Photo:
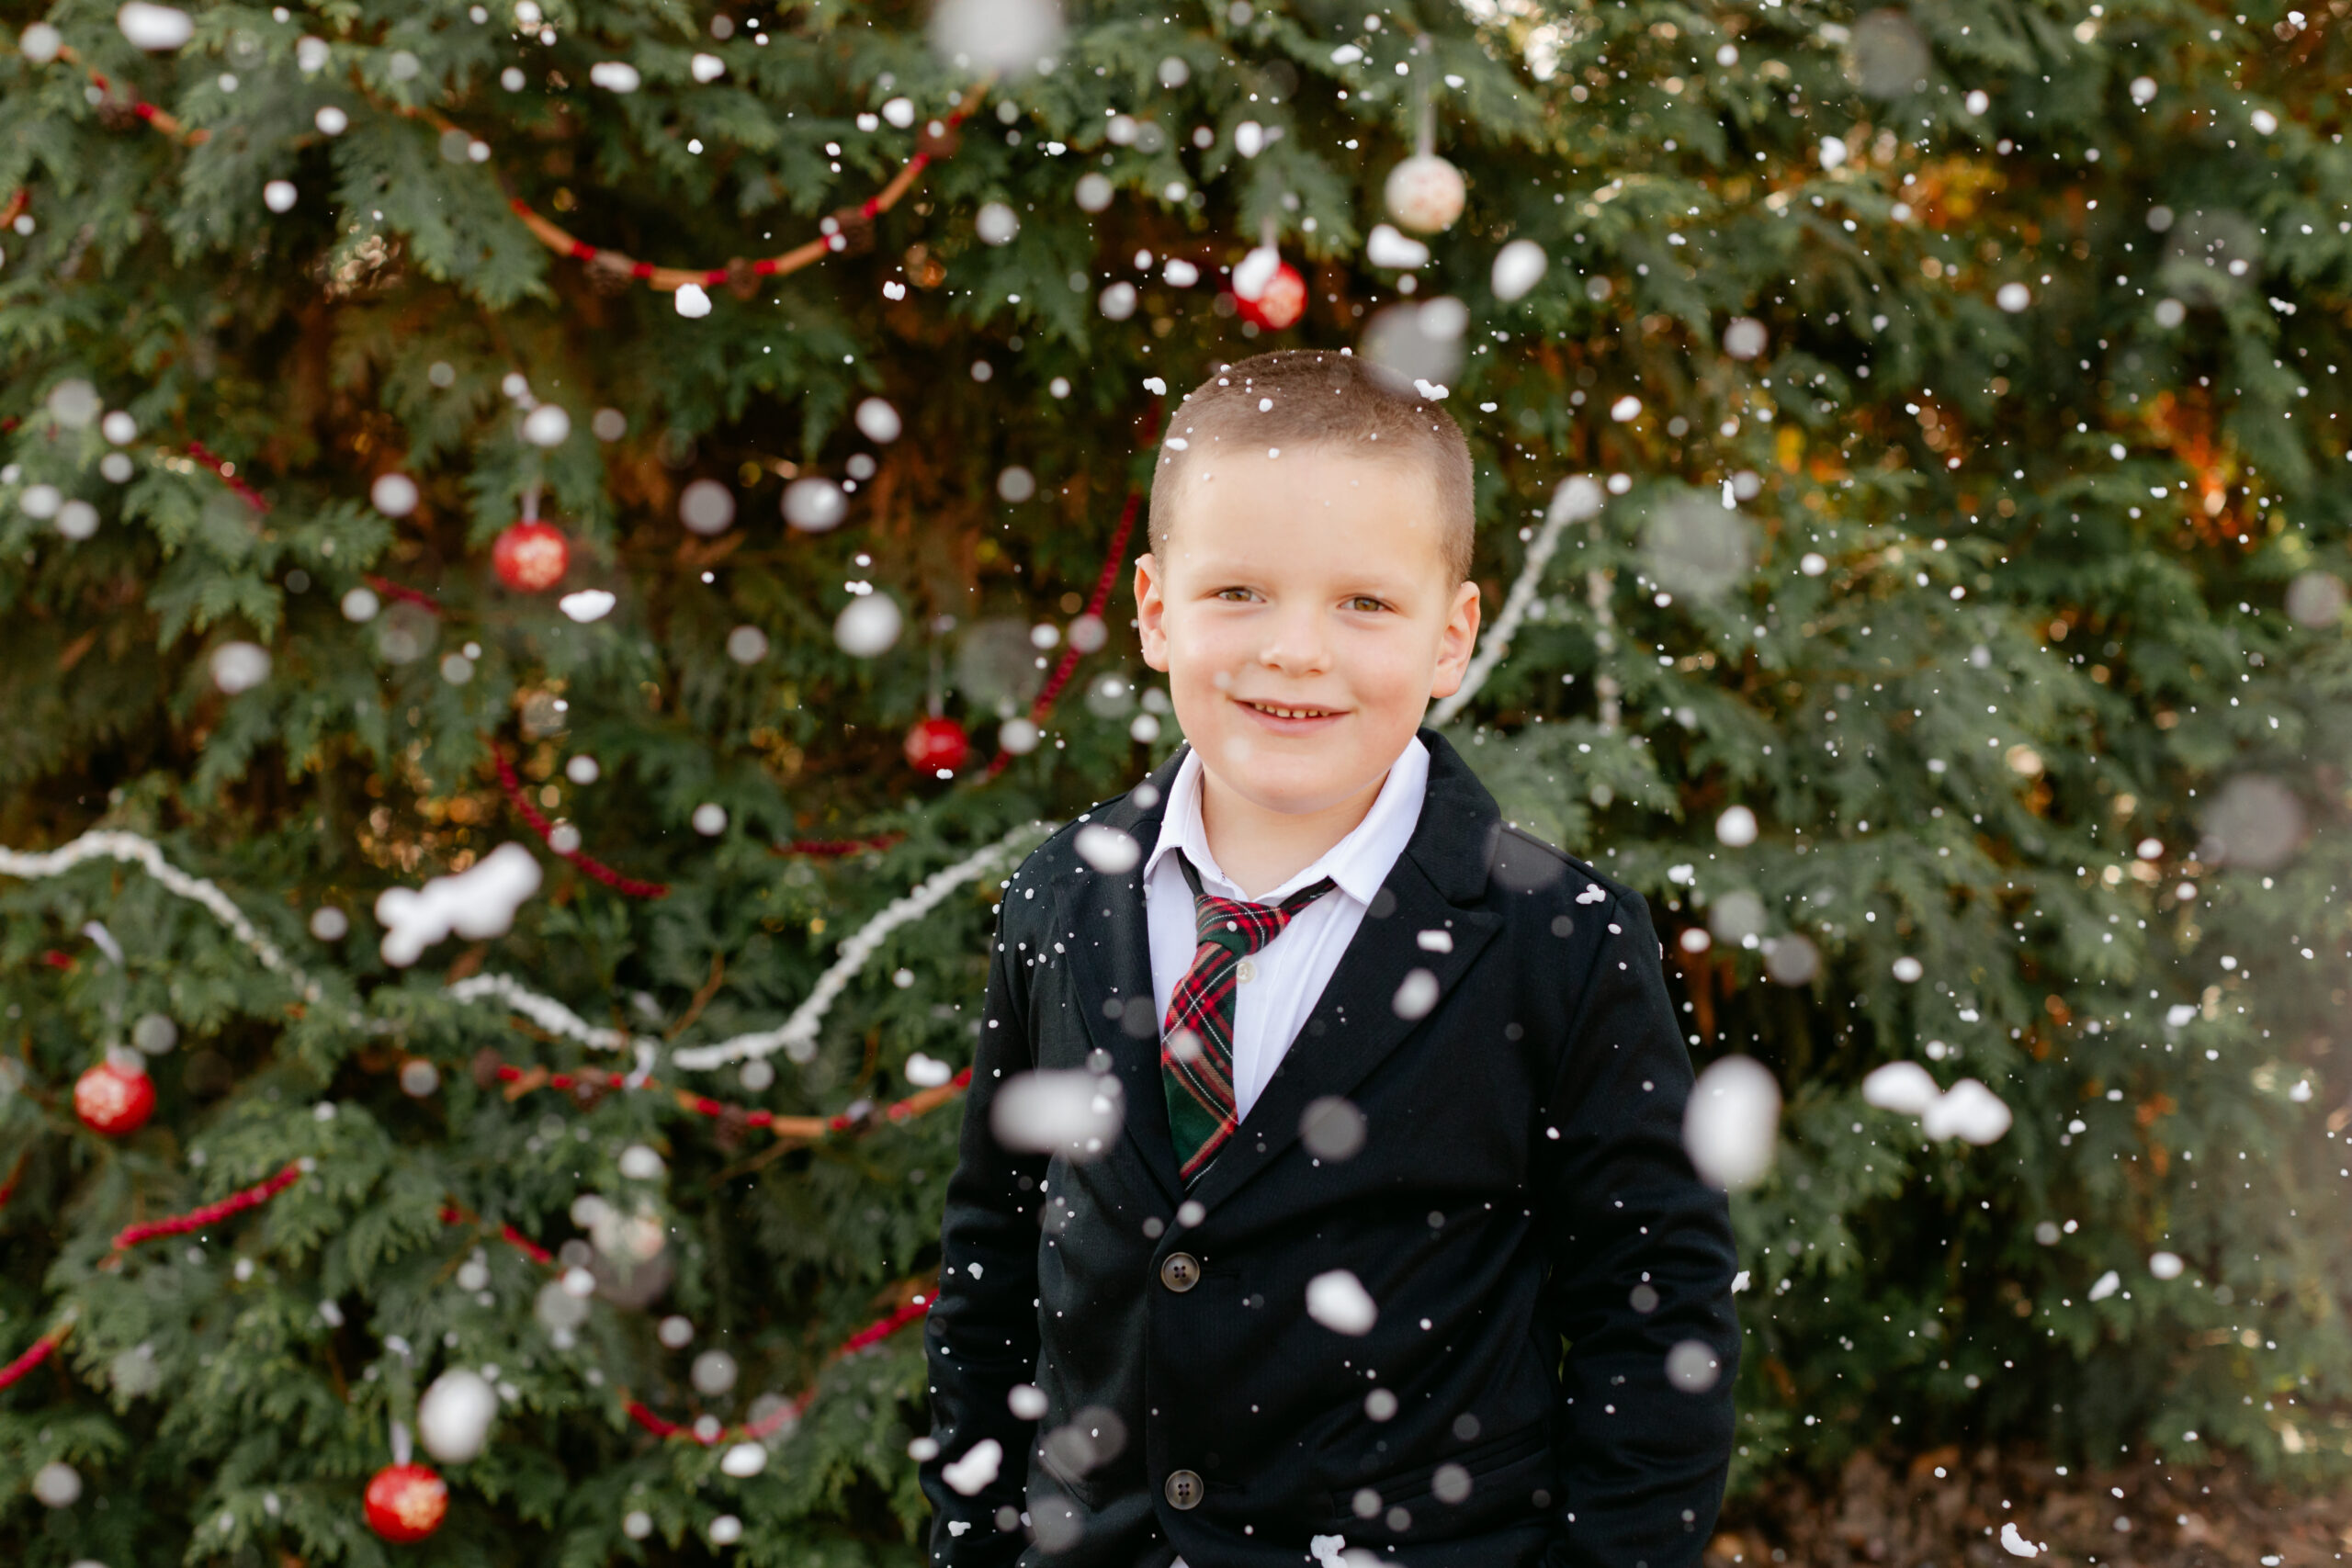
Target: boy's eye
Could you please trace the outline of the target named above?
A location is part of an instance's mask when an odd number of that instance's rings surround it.
[[[1369,610],[1376,611],[1385,608],[1384,603],[1369,595],[1356,595],[1348,602],[1350,609]]]
[[[1225,598],[1229,595],[1247,595],[1250,591],[1247,589],[1238,587],[1229,587],[1217,591],[1216,596],[1219,598]]]

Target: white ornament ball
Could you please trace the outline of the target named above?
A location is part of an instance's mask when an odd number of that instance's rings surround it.
[[[271,212],[281,214],[290,210],[296,204],[298,197],[297,187],[288,180],[277,179],[267,182],[264,186],[263,198],[266,206]]]
[[[543,404],[530,411],[524,420],[522,433],[527,442],[543,448],[551,448],[561,445],[571,434],[571,423],[568,412],[558,404]]]
[[[1041,739],[1038,725],[1024,716],[1003,721],[999,729],[999,743],[1002,750],[1011,755],[1024,755],[1035,750]]]
[[[858,658],[873,658],[892,647],[902,630],[903,617],[900,609],[890,597],[878,592],[858,597],[842,611],[835,623],[834,633],[837,644],[846,652]]]
[[[417,1407],[418,1436],[427,1452],[442,1462],[452,1464],[469,1462],[481,1454],[499,1405],[491,1382],[469,1369],[452,1369],[444,1372],[430,1385]]]
[[[57,1509],[70,1506],[79,1499],[83,1490],[82,1477],[74,1467],[62,1461],[52,1461],[41,1466],[33,1476],[32,1490],[37,1499],[49,1508]]]
[[[1392,217],[1403,227],[1419,232],[1432,233],[1447,230],[1459,219],[1466,201],[1466,188],[1463,175],[1452,163],[1431,153],[1407,159],[1391,171],[1385,185],[1385,203]]]
[[[376,509],[389,516],[405,516],[414,510],[420,498],[419,487],[405,474],[388,472],[378,477],[371,485],[370,499]]]

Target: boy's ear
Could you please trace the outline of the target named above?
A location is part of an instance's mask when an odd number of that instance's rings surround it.
[[[1450,697],[1460,688],[1475,649],[1476,634],[1480,625],[1482,601],[1480,590],[1475,581],[1465,581],[1458,588],[1441,637],[1430,693],[1432,699]]]
[[[1160,586],[1159,564],[1153,553],[1146,552],[1136,559],[1133,587],[1138,609],[1137,623],[1141,652],[1148,667],[1163,672],[1169,670],[1168,641],[1164,624],[1166,607]]]

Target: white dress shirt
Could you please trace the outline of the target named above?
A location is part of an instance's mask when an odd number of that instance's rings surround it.
[[[1425,798],[1430,754],[1416,735],[1393,764],[1363,820],[1321,857],[1254,902],[1272,905],[1328,875],[1337,886],[1295,915],[1282,931],[1244,963],[1241,984],[1236,985],[1232,1072],[1237,1117],[1246,1117],[1319,999],[1368,908],[1414,832]],[[1193,897],[1175,857],[1180,849],[1199,874],[1204,893],[1240,900],[1246,897],[1222,872],[1208,846],[1201,808],[1202,766],[1197,750],[1188,750],[1172,782],[1159,835],[1143,869],[1157,1018],[1165,1021],[1176,984],[1189,969],[1197,948]]]

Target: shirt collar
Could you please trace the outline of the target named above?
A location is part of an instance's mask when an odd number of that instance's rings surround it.
[[[1254,901],[1271,905],[1328,874],[1343,893],[1368,906],[1409,838],[1418,819],[1426,791],[1430,764],[1429,751],[1417,734],[1410,739],[1385,777],[1382,788],[1362,821],[1318,859]],[[1141,873],[1148,884],[1161,860],[1181,849],[1200,874],[1204,890],[1239,899],[1242,894],[1218,866],[1208,846],[1201,810],[1202,766],[1197,750],[1188,747],[1171,781],[1159,834]]]

